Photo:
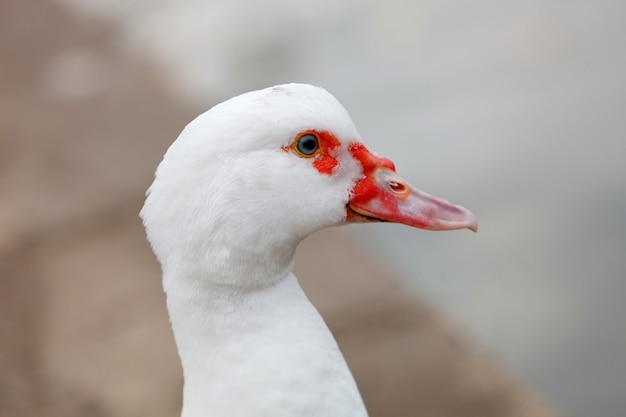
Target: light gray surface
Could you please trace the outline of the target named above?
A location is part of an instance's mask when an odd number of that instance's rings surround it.
[[[626,311],[621,299],[626,292],[626,167],[623,161],[626,148],[626,3],[619,1],[487,2],[334,1],[320,2],[304,7],[298,3],[233,1],[211,2],[63,0],[117,23],[121,42],[131,53],[151,54],[171,71],[172,90],[208,104],[244,91],[286,81],[304,81],[325,86],[344,103],[369,146],[395,161],[400,173],[420,188],[471,208],[480,220],[480,233],[430,233],[390,226],[354,230],[398,267],[417,290],[428,294],[465,326],[475,338],[542,389],[573,416],[596,415],[620,417],[626,413]]]

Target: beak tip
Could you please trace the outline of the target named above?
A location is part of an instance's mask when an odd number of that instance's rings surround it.
[[[462,213],[462,215],[464,222],[467,226],[465,227],[475,233],[479,232],[478,231],[478,223],[473,213],[465,207],[456,205],[455,207]]]

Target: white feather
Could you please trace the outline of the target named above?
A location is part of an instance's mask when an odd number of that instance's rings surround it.
[[[141,214],[153,249],[162,266],[164,288],[173,329],[184,371],[183,417],[328,416],[367,416],[365,408],[353,378],[328,328],[304,294],[291,270],[296,246],[305,237],[316,230],[339,224],[344,220],[351,188],[362,175],[362,168],[350,155],[346,144],[361,140],[347,112],[335,98],[321,88],[300,84],[288,84],[238,96],[214,107],[191,122],[171,146],[160,165]],[[302,158],[281,148],[290,145],[297,134],[309,129],[332,132],[342,143],[335,151],[339,164],[332,175],[322,174],[312,166],[310,159]]]

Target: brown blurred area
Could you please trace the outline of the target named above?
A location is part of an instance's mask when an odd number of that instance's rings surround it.
[[[79,20],[53,3],[27,0],[0,1],[0,416],[154,416],[177,416],[180,409],[182,376],[167,317],[160,281],[160,271],[147,243],[137,214],[154,170],[167,146],[190,119],[203,110],[172,99],[163,88],[163,74],[150,62],[125,54],[113,45],[114,30],[96,22]],[[299,249],[297,272],[308,294],[321,311],[339,341],[360,387],[372,416],[489,417],[554,416],[559,415],[534,392],[467,343],[455,327],[397,283],[383,265],[377,264],[341,230],[329,230],[307,239]]]

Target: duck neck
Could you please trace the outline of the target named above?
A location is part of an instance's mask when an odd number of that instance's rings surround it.
[[[328,415],[365,415],[365,410],[353,379],[333,337],[322,319],[306,297],[293,274],[289,270],[264,286],[244,289],[231,285],[215,284],[204,277],[164,275],[164,284],[171,321],[184,373],[183,417],[196,417],[208,415],[224,416],[291,415],[307,416]]]

